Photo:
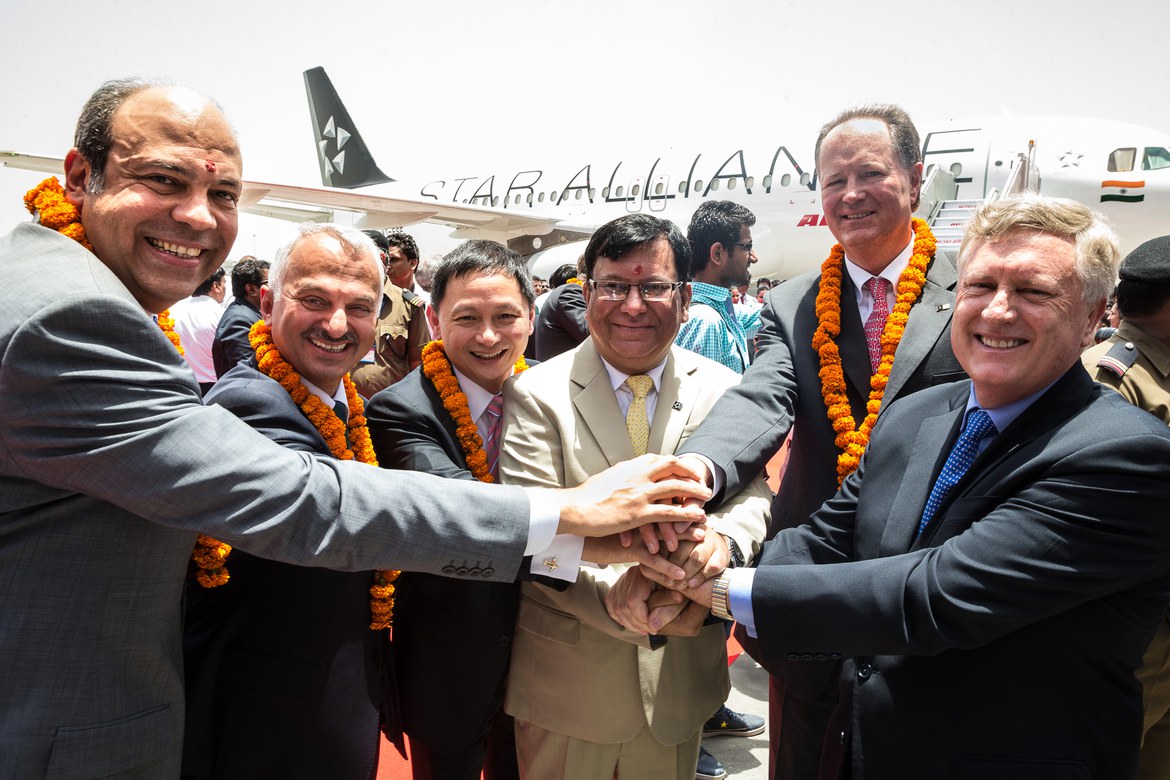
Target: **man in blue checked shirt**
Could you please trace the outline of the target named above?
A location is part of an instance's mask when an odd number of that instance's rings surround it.
[[[695,211],[687,233],[693,254],[693,288],[689,319],[682,326],[676,338],[676,344],[723,364],[742,374],[750,362],[749,334],[758,328],[759,310],[747,314],[748,322],[733,306],[730,288],[747,284],[750,278],[749,266],[757,261],[752,245],[751,227],[756,223],[756,216],[744,206],[728,201],[706,201]]]

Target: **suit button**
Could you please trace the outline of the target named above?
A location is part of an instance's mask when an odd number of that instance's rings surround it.
[[[468,572],[471,577],[479,577],[481,574],[481,569],[478,567],[472,567]]]
[[[790,653],[786,655],[786,661],[800,661],[800,654]]]
[[[482,570],[482,576],[486,578],[491,578],[494,574],[494,568],[489,566]]]
[[[501,648],[505,648],[509,647],[511,637],[507,634],[501,634],[498,638],[498,644]]]
[[[814,658],[814,660],[819,661],[824,661],[828,660],[828,656],[823,653],[817,653]]]
[[[445,574],[453,574],[456,570],[454,566],[450,564],[447,565],[442,568],[442,572]]]
[[[857,677],[863,681],[869,679],[873,673],[873,669],[871,665],[867,663],[860,663],[857,668]]]
[[[800,660],[806,662],[814,660],[813,654],[805,653],[800,655]]]
[[[469,569],[465,566],[461,566],[456,569],[455,572],[458,576],[467,576]]]

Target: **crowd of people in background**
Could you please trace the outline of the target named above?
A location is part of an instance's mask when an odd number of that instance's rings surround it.
[[[941,253],[917,211],[923,178],[922,145],[909,115],[892,104],[851,107],[823,125],[815,149],[825,221],[835,239],[818,270],[788,280],[753,279],[755,214],[732,200],[703,200],[685,226],[637,212],[597,227],[578,261],[540,278],[506,245],[478,239],[426,258],[408,233],[306,223],[273,258],[224,262],[233,242],[242,168],[235,132],[212,101],[185,88],[132,80],[106,83],[84,107],[62,179],[29,194],[35,220],[0,240],[0,258],[17,281],[0,292],[0,600],[0,664],[0,775],[5,777],[374,778],[383,736],[409,759],[415,779],[452,780],[663,778],[717,780],[729,774],[703,738],[762,734],[766,719],[727,708],[729,634],[768,671],[770,778],[1170,778],[1170,526],[1160,519],[1170,495],[1170,235],[1144,243],[1122,260],[1113,231],[1085,205],[1024,193],[979,208],[955,259]],[[786,446],[783,473],[766,473]]]

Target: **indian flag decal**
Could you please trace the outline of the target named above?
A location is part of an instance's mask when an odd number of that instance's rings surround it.
[[[1120,202],[1135,203],[1144,201],[1144,195],[1142,191],[1145,185],[1144,181],[1105,180],[1101,183],[1102,191],[1099,202]]]

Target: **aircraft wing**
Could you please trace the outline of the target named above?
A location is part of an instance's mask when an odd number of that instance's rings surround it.
[[[240,206],[244,212],[296,222],[332,220],[332,212],[345,211],[362,214],[358,226],[369,228],[403,227],[420,222],[436,223],[452,227],[454,237],[467,239],[478,238],[491,239],[506,243],[513,239],[535,236],[545,236],[556,230],[558,240],[565,240],[562,236],[588,238],[592,226],[566,225],[554,217],[510,212],[503,209],[368,194],[350,190],[308,187],[245,181]],[[0,165],[61,175],[65,166],[62,158],[0,151]]]

